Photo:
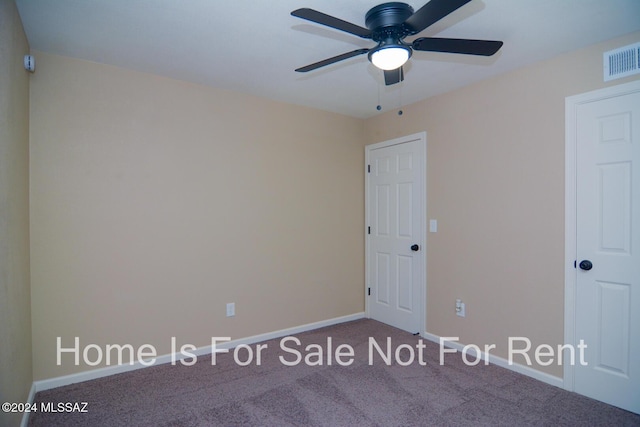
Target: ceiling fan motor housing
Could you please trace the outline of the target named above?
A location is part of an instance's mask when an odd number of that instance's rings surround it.
[[[387,2],[379,5],[369,10],[365,16],[365,26],[372,31],[372,39],[377,42],[388,42],[393,38],[396,42],[409,34],[409,30],[405,28],[404,23],[414,12],[413,8],[407,4],[399,2]]]

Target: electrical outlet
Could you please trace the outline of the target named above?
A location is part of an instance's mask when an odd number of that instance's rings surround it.
[[[460,317],[465,317],[466,315],[466,310],[465,303],[460,300],[462,299],[457,299],[456,302],[455,307],[456,315]]]
[[[235,316],[235,303],[227,303],[226,308],[226,316],[229,317]]]

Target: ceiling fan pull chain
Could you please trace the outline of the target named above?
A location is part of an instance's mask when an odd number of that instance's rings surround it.
[[[399,92],[400,104],[399,108],[398,113],[399,116],[403,115],[403,109],[402,111],[403,103],[403,96],[402,98],[403,91],[404,81],[401,81],[399,87]]]

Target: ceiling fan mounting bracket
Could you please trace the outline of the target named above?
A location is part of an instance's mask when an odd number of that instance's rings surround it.
[[[375,30],[379,28],[398,26],[404,23],[414,12],[413,8],[408,4],[397,2],[388,2],[376,6],[368,11],[365,16],[365,26],[371,30]]]

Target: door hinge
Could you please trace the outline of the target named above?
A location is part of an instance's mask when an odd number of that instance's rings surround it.
[[[371,232],[371,228],[372,227],[368,226],[368,233],[370,236]]]
[[[371,171],[371,167],[372,166],[368,165],[367,166],[368,173],[372,172]]]
[[[371,289],[369,286],[368,291],[368,296],[372,295],[371,294]]]

